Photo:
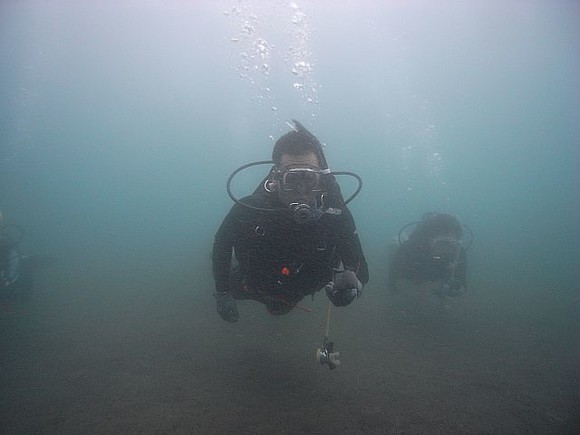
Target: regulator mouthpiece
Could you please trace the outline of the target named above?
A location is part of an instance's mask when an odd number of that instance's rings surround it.
[[[316,359],[319,364],[324,365],[328,365],[331,370],[335,368],[340,364],[340,353],[334,351],[334,342],[330,341],[325,337],[323,343],[321,347],[317,349],[316,354]]]
[[[310,222],[314,219],[314,214],[312,209],[309,205],[302,203],[294,203],[290,205],[290,209],[292,213],[293,218],[297,224],[304,224]]]

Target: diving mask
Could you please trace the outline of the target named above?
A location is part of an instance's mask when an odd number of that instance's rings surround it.
[[[322,172],[321,170],[305,167],[292,167],[281,170],[279,174],[280,187],[283,191],[306,192],[310,191],[312,192],[321,190],[321,178]]]
[[[462,242],[455,237],[448,235],[440,235],[432,238],[431,241],[431,251],[433,256],[437,258],[451,258],[455,256]]]

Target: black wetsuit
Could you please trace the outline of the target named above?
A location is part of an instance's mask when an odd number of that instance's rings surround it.
[[[430,281],[441,281],[446,282],[453,278],[464,288],[468,287],[466,278],[467,266],[467,259],[465,249],[461,246],[459,252],[455,269],[453,269],[452,261],[448,259],[442,259],[432,255],[428,243],[419,243],[415,240],[410,240],[403,243],[396,251],[389,267],[389,287],[392,292],[397,292],[397,282],[402,279],[407,279],[419,283]]]
[[[277,211],[259,211],[235,204],[224,220],[216,234],[213,251],[213,271],[217,293],[230,292],[235,299],[252,299],[265,303],[270,311],[286,312],[293,308],[303,297],[319,290],[332,280],[334,270],[341,262],[346,269],[353,270],[364,285],[368,282],[368,269],[352,216],[347,207],[342,205],[340,214],[325,214],[317,221],[304,224],[296,223],[289,212],[285,210],[275,194],[259,190],[251,196],[241,199],[244,203]],[[239,266],[232,269],[232,249]]]

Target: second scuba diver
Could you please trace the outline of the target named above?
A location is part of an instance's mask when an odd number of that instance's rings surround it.
[[[9,306],[16,297],[24,298],[28,297],[32,288],[33,280],[33,268],[37,262],[38,256],[27,257],[20,254],[18,246],[23,236],[23,230],[18,226],[13,224],[3,225],[3,217],[0,211],[0,305],[5,310],[9,310]]]
[[[392,294],[398,292],[400,281],[404,279],[420,284],[427,282],[432,282],[437,286],[433,292],[441,298],[463,294],[467,288],[467,259],[466,252],[471,242],[464,248],[462,245],[463,231],[464,226],[471,233],[469,229],[460,223],[458,219],[450,214],[429,212],[425,214],[421,221],[411,223],[403,227],[399,233],[399,245],[392,258],[389,266],[388,287]],[[401,240],[402,232],[413,225],[414,227],[407,240]]]

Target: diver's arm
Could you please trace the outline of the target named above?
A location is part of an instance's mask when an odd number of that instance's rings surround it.
[[[239,318],[239,314],[237,308],[236,303],[231,293],[230,284],[230,270],[232,254],[232,250],[237,232],[237,208],[235,204],[222,223],[215,237],[212,256],[213,272],[216,288],[215,299],[216,297],[216,311],[223,320],[230,322],[237,322]]]
[[[233,247],[236,234],[236,224],[240,210],[235,204],[222,223],[215,236],[213,246],[212,259],[213,275],[217,293],[227,293],[230,291],[229,286],[229,281]]]
[[[361,245],[352,216],[345,206],[342,213],[343,220],[338,223],[337,232],[337,250],[338,258],[342,263],[344,270],[334,274],[334,279],[325,286],[326,293],[329,300],[337,307],[343,307],[348,305],[355,299],[361,296],[363,288],[369,279],[367,263],[363,253]]]
[[[341,236],[339,238],[339,243],[338,250],[340,258],[346,269],[354,271],[360,282],[364,285],[368,284],[369,277],[368,266],[356,228],[353,217],[347,207],[343,208],[344,225]]]

